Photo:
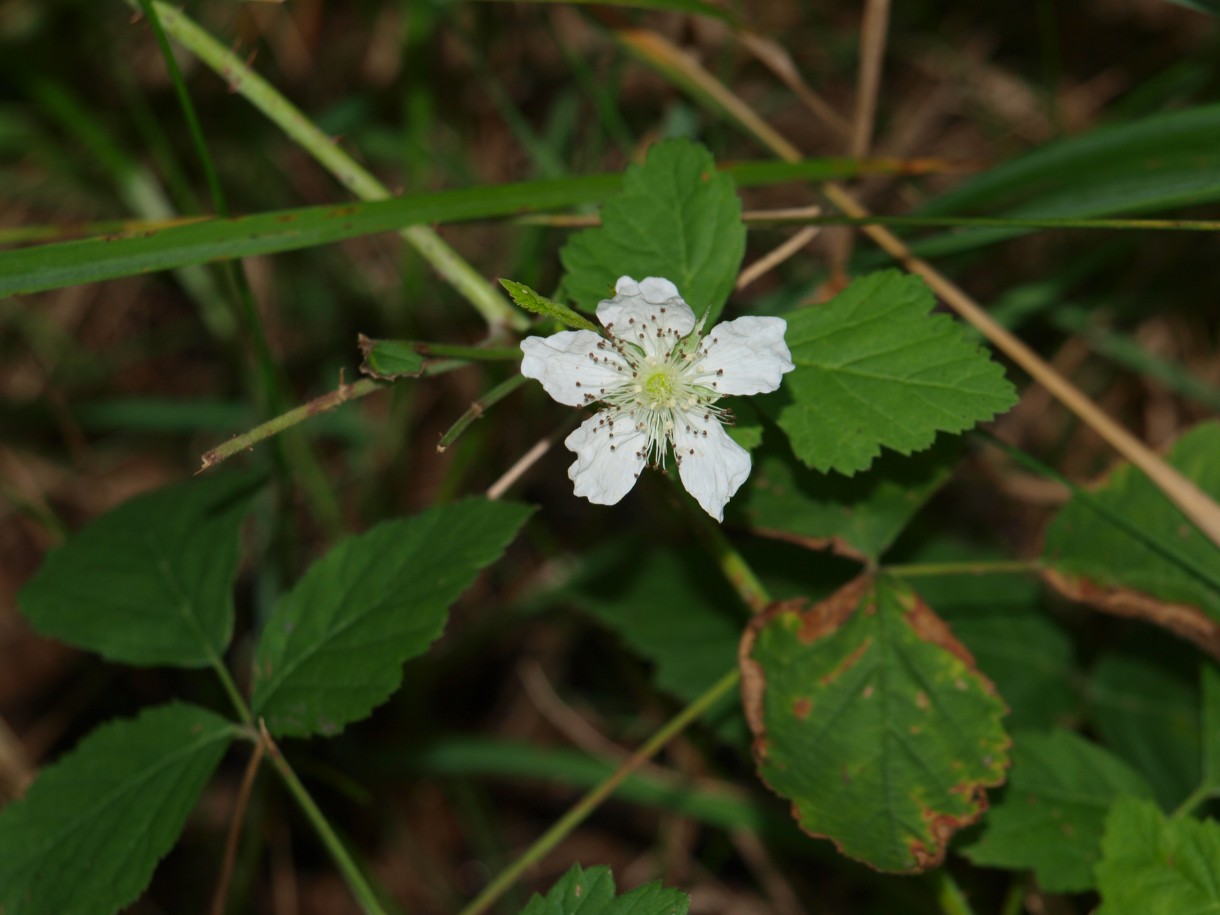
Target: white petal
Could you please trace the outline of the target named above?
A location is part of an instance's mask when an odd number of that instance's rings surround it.
[[[695,315],[681,297],[673,283],[663,278],[649,277],[637,284],[631,277],[623,276],[616,283],[615,298],[601,301],[597,308],[597,316],[601,323],[620,338],[640,346],[651,355],[657,355],[669,349],[676,339],[689,333],[696,323]],[[658,338],[658,329],[663,336]]]
[[[646,462],[647,437],[635,429],[629,415],[605,411],[587,419],[565,439],[565,447],[577,454],[577,460],[569,467],[568,476],[575,483],[574,494],[596,504],[611,505],[618,503],[634,485]]]
[[[718,419],[703,413],[685,413],[678,422],[673,434],[674,450],[679,462],[679,475],[686,489],[710,515],[718,521],[723,521],[723,507],[748,477],[751,467],[751,455],[728,436]]]
[[[776,317],[743,317],[716,326],[704,337],[704,353],[691,376],[694,382],[712,388],[721,395],[747,395],[775,391],[780,385],[783,374],[794,369],[790,352],[784,340],[786,321]]]
[[[623,384],[630,374],[623,364],[621,358],[599,335],[587,330],[561,332],[545,338],[534,336],[525,338],[520,345],[524,355],[521,366],[522,375],[540,381],[548,394],[558,402],[572,406],[584,405]]]

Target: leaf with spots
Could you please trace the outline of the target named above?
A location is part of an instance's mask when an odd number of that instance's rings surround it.
[[[917,594],[895,580],[863,576],[813,607],[800,600],[778,603],[749,627],[741,644],[743,706],[755,736],[754,753],[760,776],[776,793],[789,800],[799,825],[811,835],[832,839],[841,852],[884,872],[914,872],[939,865],[952,834],[977,820],[987,806],[985,789],[1004,782],[1010,740],[1000,724],[1006,708],[989,681],[976,670],[972,657]]]
[[[988,812],[980,839],[961,850],[975,864],[1018,870],[1033,869],[1042,890],[1055,893],[1081,892],[1094,887],[1093,869],[1100,856],[1100,846],[1106,817],[1114,801],[1121,796],[1151,797],[1152,791],[1147,782],[1124,762],[1101,747],[1071,732],[1061,730],[1050,733],[1024,732],[1014,733],[1013,764],[1009,781],[999,802]]]
[[[621,896],[617,896],[614,878],[608,867],[598,866],[585,869],[575,863],[544,897],[535,894],[520,915],[685,915],[689,910],[689,897],[681,891],[662,887],[658,881],[644,885]]]
[[[348,723],[366,716],[399,686],[403,662],[424,652],[443,630],[450,605],[467,589],[480,569],[497,560],[533,511],[517,504],[474,498],[457,503],[438,506],[412,517],[383,523],[360,535],[347,538],[311,566],[294,588],[277,604],[265,626],[256,651],[252,708],[276,737],[338,733]]]
[[[831,301],[785,314],[788,325],[786,337],[796,369],[786,377],[782,395],[765,401],[790,439],[794,453],[809,467],[823,472],[834,470],[850,476],[869,467],[885,447],[906,455],[931,447],[938,432],[960,433],[1009,409],[1017,400],[1001,366],[965,334],[963,326],[945,314],[931,314],[936,299],[920,279],[893,270],[874,273],[857,280]]]
[[[730,175],[716,170],[711,154],[703,147],[685,140],[668,140],[651,147],[644,163],[627,167],[620,192],[607,200],[601,210],[602,226],[574,233],[560,253],[565,270],[564,287],[581,308],[592,311],[599,301],[613,296],[615,281],[624,274],[638,280],[651,276],[669,279],[698,316],[709,308],[708,327],[714,325],[733,288],[744,253],[746,229],[741,219],[741,203]]]
[[[1046,580],[1064,595],[1119,615],[1140,617],[1188,638],[1220,658],[1220,548],[1196,528],[1138,469],[1123,463],[1095,491],[1078,491],[1053,520],[1045,535]],[[1220,500],[1220,421],[1200,424],[1180,437],[1168,454],[1168,461],[1212,497]]]

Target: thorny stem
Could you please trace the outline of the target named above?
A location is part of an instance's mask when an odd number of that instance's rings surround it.
[[[280,775],[285,785],[296,800],[302,811],[315,829],[366,915],[386,915],[385,910],[357,865],[323,814],[280,752],[263,723],[260,719],[260,739],[266,750],[267,757]]]
[[[228,82],[231,89],[244,97],[309,153],[360,199],[377,200],[391,197],[389,190],[345,152],[273,87],[182,12],[158,0],[153,5],[165,31]],[[519,330],[528,326],[525,317],[510,306],[496,288],[479,274],[430,228],[419,225],[404,228],[399,234],[419,252],[430,265],[476,308],[493,329],[504,326]]]
[[[528,379],[518,374],[501,383],[473,402],[469,408],[442,437],[437,446],[437,452],[443,452],[455,442],[476,420],[481,418],[487,409],[494,405],[521,386]]]

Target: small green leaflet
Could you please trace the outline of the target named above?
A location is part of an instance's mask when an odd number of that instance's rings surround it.
[[[777,421],[788,435],[794,452],[807,466],[823,472],[833,470],[849,475],[869,468],[884,446],[905,455],[931,447],[937,432],[959,433],[1012,407],[1017,398],[1000,365],[966,337],[962,326],[946,315],[930,314],[936,301],[924,283],[915,277],[891,270],[866,275],[829,302],[789,313],[786,340],[797,368],[785,378],[786,404],[777,397],[763,401],[764,409],[778,410]]]
[[[587,330],[602,335],[602,330],[586,318],[566,306],[544,297],[526,285],[503,278],[498,281],[508,292],[513,301],[520,307],[529,312],[549,317],[570,328]]]
[[[262,478],[245,474],[219,474],[160,489],[128,501],[92,522],[52,553],[19,595],[19,606],[38,632],[98,653],[111,660],[136,665],[206,666],[221,659],[231,638],[234,613],[232,592],[240,555],[239,529]]]
[[[689,909],[689,896],[675,889],[663,888],[658,881],[644,885],[620,897],[616,897],[614,879],[609,867],[599,866],[584,869],[575,863],[544,897],[535,894],[520,915],[686,915]]]
[[[775,792],[791,802],[800,827],[812,835],[832,839],[841,852],[885,872],[914,872],[939,865],[953,832],[977,820],[986,807],[985,789],[1004,781],[1010,740],[1000,724],[1005,708],[989,681],[978,673],[968,652],[912,590],[897,582],[865,576],[847,585],[822,603],[810,606],[799,600],[778,603],[748,628],[741,647],[743,705],[755,736],[754,751],[760,777]]]
[[[177,841],[186,820],[236,732],[236,725],[206,710],[182,703],[147,709],[136,719],[108,722],[83,739],[73,751],[41,772],[24,799],[8,805],[0,814],[0,912],[9,915],[108,915],[133,902],[148,884],[158,862]]]
[[[1107,820],[1102,847],[1102,859],[1096,867],[1097,886],[1103,900],[1096,915],[1178,915],[1220,912],[1220,825],[1211,820],[1201,822],[1189,817],[1166,818],[1151,801],[1125,796],[1116,802]]]
[[[403,662],[424,652],[443,630],[450,606],[473,581],[479,570],[497,560],[531,514],[531,507],[474,498],[433,508],[409,518],[383,523],[360,535],[345,539],[310,567],[294,588],[278,603],[267,622],[256,651],[252,708],[275,736],[332,735],[369,713],[395,690],[401,681]]]
[[[1146,618],[1192,640],[1214,654],[1220,654],[1220,548],[1197,530],[1144,475],[1129,464],[1122,464],[1095,491],[1078,493],[1062,508],[1045,533],[1044,548],[1048,582],[1065,595],[1122,615]],[[1167,456],[1168,461],[1213,498],[1220,498],[1220,422],[1208,421],[1182,434]]]
[[[624,274],[638,281],[650,276],[670,279],[697,316],[710,308],[709,326],[714,325],[735,283],[745,249],[745,227],[741,220],[741,205],[731,175],[716,171],[714,160],[704,147],[682,140],[670,140],[652,146],[643,165],[631,165],[625,172],[621,191],[607,199],[601,210],[602,227],[576,232],[560,252],[566,272],[563,286],[581,308],[590,312],[599,301],[613,296],[615,281]]]
[[[424,357],[418,350],[413,341],[395,340],[376,340],[360,334],[358,338],[358,344],[364,359],[359,369],[362,373],[376,379],[389,380],[406,377],[420,377],[424,364]]]
[[[1151,789],[1141,776],[1111,753],[1071,732],[1059,730],[1052,733],[1022,732],[1014,733],[1013,764],[1009,782],[1000,801],[987,812],[982,838],[960,851],[975,864],[1018,870],[1033,869],[1041,889],[1053,893],[1081,892],[1094,887],[1093,869],[1098,859],[1105,820],[1113,802],[1122,795],[1151,798]]]

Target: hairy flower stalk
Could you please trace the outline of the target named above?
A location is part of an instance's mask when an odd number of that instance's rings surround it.
[[[603,409],[570,434],[564,443],[578,457],[568,470],[577,494],[597,504],[615,504],[623,498],[647,465],[664,467],[671,446],[683,485],[712,517],[723,521],[723,507],[750,474],[750,454],[735,443],[723,429],[732,414],[717,402],[725,395],[749,395],[777,390],[784,373],[794,368],[784,337],[786,321],[773,317],[745,317],[720,324],[704,335],[702,326],[670,280],[650,277],[638,282],[624,275],[616,283],[616,296],[598,304],[597,316],[607,331],[604,337],[588,330],[565,331],[546,338],[532,336],[523,341],[522,375],[539,380],[555,400],[574,407],[602,403]]]

